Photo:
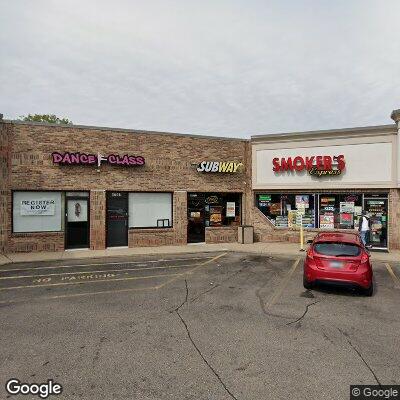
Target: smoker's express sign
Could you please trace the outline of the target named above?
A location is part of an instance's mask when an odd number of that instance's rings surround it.
[[[345,162],[344,155],[333,156],[326,155],[322,156],[309,156],[305,157],[301,156],[282,158],[273,158],[272,162],[273,166],[273,171],[276,173],[281,173],[287,171],[295,171],[300,172],[306,170],[311,175],[319,177],[328,176],[335,176],[340,175],[345,169]]]
[[[101,163],[105,162],[111,165],[124,166],[141,166],[145,164],[145,160],[143,156],[124,155],[112,154],[104,156],[99,153],[97,155],[93,154],[79,153],[80,152],[75,153],[65,152],[66,153],[52,152],[52,159],[54,164],[65,165],[96,165],[100,168]]]
[[[55,201],[51,199],[37,199],[33,200],[22,200],[21,203],[20,212],[21,216],[45,215],[48,216],[55,215]]]
[[[209,161],[202,161],[202,162],[198,164],[197,169],[198,172],[202,172],[223,173],[234,173],[238,172],[239,168],[243,166],[243,163],[239,162],[229,162]]]

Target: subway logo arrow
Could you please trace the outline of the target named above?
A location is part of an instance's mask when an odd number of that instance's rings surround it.
[[[243,163],[230,162],[208,161],[204,161],[198,164],[197,170],[198,172],[202,172],[225,173],[234,173],[238,172],[239,167],[243,166]]]

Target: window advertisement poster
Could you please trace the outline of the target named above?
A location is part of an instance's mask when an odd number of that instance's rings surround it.
[[[306,209],[304,204],[299,204],[297,207],[297,213],[302,215],[306,215],[305,214]]]
[[[288,227],[291,228],[296,226],[296,221],[297,211],[295,210],[292,210],[288,211]]]
[[[51,199],[25,199],[21,200],[20,207],[20,215],[23,216],[51,216],[55,215],[55,200]]]
[[[335,206],[335,197],[331,196],[329,197],[321,197],[320,199],[321,207],[326,208],[334,208]]]
[[[227,202],[226,205],[226,217],[235,217],[235,202]]]
[[[326,212],[322,215],[320,215],[320,228],[323,229],[334,229],[334,213],[332,212]]]
[[[360,206],[355,206],[354,209],[354,214],[357,216],[361,216],[362,214],[362,207]]]
[[[295,200],[297,209],[302,209],[309,208],[309,195],[296,195]]]
[[[259,195],[258,199],[259,203],[259,207],[266,207],[270,206],[271,202],[271,195],[269,194],[261,194],[263,195]]]
[[[340,213],[340,223],[341,227],[346,228],[351,228],[353,225],[353,213]]]
[[[87,200],[68,200],[67,208],[68,222],[86,222],[87,220],[88,213],[87,204]]]
[[[277,215],[277,216],[281,214],[281,203],[271,203],[270,208],[270,214],[273,215]]]
[[[209,217],[210,222],[210,226],[218,226],[222,224],[222,207],[220,206],[210,206],[210,219]]]
[[[340,213],[354,213],[355,207],[354,202],[340,202]]]

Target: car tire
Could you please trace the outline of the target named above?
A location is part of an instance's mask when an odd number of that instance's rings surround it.
[[[366,289],[362,289],[362,291],[363,295],[369,297],[373,296],[374,289],[373,284],[372,282],[370,286],[370,287]]]
[[[313,284],[311,282],[307,281],[306,277],[304,275],[303,277],[303,285],[305,289],[309,290],[313,288]]]

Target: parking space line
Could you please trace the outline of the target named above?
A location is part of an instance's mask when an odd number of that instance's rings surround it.
[[[163,262],[178,261],[199,260],[210,259],[213,257],[194,257],[192,258],[188,258],[166,259],[153,260],[143,261],[122,262],[102,263],[81,264],[69,265],[52,266],[42,267],[39,266],[35,267],[20,268],[12,269],[0,269],[0,273],[4,272],[23,271],[43,269],[52,269],[63,268],[82,267],[94,266],[105,265],[122,265],[141,264],[154,263]]]
[[[109,294],[113,293],[137,291],[153,290],[157,290],[158,288],[157,286],[142,288],[134,288],[122,289],[110,290],[90,292],[76,293],[62,295],[46,296],[40,296],[36,299],[45,299],[45,300],[65,298],[74,297],[79,297],[92,295],[99,294]],[[10,304],[22,302],[26,301],[30,301],[32,299],[23,299],[19,298],[14,300],[8,300],[0,301],[0,304]]]
[[[92,281],[88,281],[70,282],[50,284],[40,285],[29,285],[9,287],[0,288],[0,291],[17,289],[34,288],[38,288],[56,286],[75,285],[79,285],[95,283],[121,281],[147,279],[162,277],[177,276],[181,276],[185,273],[181,273],[179,274],[164,274],[148,276],[138,277],[117,278],[115,279],[104,279]]]
[[[158,266],[142,268],[125,268],[109,270],[85,271],[68,272],[60,273],[29,275],[14,276],[0,277],[0,280],[14,279],[31,278],[40,278],[52,276],[76,275],[86,274],[103,273],[117,272],[136,271],[150,270],[159,269],[184,268],[185,267],[196,266],[200,265],[197,263],[195,264],[174,265],[168,266]]]
[[[271,296],[265,307],[265,311],[266,310],[275,304],[282,294],[284,290],[288,284],[296,269],[299,264],[301,259],[299,258],[297,259],[296,259],[291,268],[280,284]]]
[[[199,268],[211,263],[224,256],[228,253],[226,252],[225,252],[203,263],[198,264],[195,268],[192,269],[187,272],[180,274],[183,275],[187,275],[192,274],[195,270],[199,269]],[[157,288],[159,289],[176,280],[179,279],[179,276],[159,285]]]
[[[158,290],[164,286],[178,279],[182,276],[190,274],[201,267],[209,264],[226,255],[227,251],[214,257],[206,257],[209,259],[203,263],[195,264],[196,266],[187,272],[176,274],[167,274],[143,277],[134,277],[138,279],[142,279],[174,276],[174,278],[160,285],[142,288],[113,289],[109,290],[67,294],[56,295],[52,296],[40,296],[36,299],[46,299],[44,300],[67,298],[80,297],[101,294],[108,294],[128,292],[151,290]],[[79,282],[58,284],[26,286],[29,288],[38,288],[46,286],[57,286],[71,284],[79,284],[99,282],[107,282],[119,280],[129,280],[133,278],[125,278],[121,279],[112,279],[97,281],[86,282],[86,281]],[[32,299],[20,299],[0,301],[0,304],[9,304],[29,301]],[[18,288],[25,288],[24,285]],[[196,258],[200,260],[205,258]]]
[[[400,287],[400,279],[398,278],[390,264],[386,263],[385,264],[386,268],[394,283],[396,287]]]

